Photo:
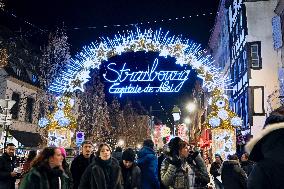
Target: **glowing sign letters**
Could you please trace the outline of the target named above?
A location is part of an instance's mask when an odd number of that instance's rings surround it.
[[[120,98],[122,94],[131,93],[162,93],[179,92],[185,82],[188,78],[191,70],[175,71],[158,71],[157,69],[159,62],[156,58],[151,68],[148,65],[148,70],[144,71],[136,71],[134,72],[127,68],[126,67],[126,63],[124,63],[121,69],[117,71],[117,67],[116,63],[112,63],[108,64],[107,69],[111,73],[103,74],[104,78],[109,82],[114,83],[110,86],[109,91],[111,93],[120,94]],[[128,83],[124,86],[123,83]]]

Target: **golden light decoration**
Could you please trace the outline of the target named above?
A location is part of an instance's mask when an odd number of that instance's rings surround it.
[[[47,115],[47,118],[41,118],[39,121],[39,125],[41,128],[45,128],[45,126],[47,130],[62,129],[62,128],[71,130],[76,128],[77,126],[77,122],[75,118],[75,117],[72,116],[72,108],[74,105],[74,100],[69,96],[65,95],[65,96],[58,97],[54,104],[55,106],[55,110],[51,113]]]
[[[204,126],[210,129],[224,129],[235,130],[236,127],[240,127],[242,125],[242,121],[234,112],[230,110],[229,106],[229,102],[227,98],[223,93],[222,89],[218,88],[215,88],[212,93],[212,103],[211,108],[212,106],[212,111],[208,116],[204,124]]]
[[[213,129],[212,132],[212,153],[215,154],[220,154],[223,159],[226,159],[228,155],[231,155],[236,153],[236,134],[235,130],[227,129],[223,129],[217,128],[219,129]]]
[[[7,66],[8,62],[8,57],[7,50],[5,49],[0,49],[0,68],[2,68],[6,66]]]
[[[68,129],[64,128],[59,128],[61,129],[52,129],[48,130],[48,146],[52,146],[68,148],[71,146],[71,133],[73,132]]]

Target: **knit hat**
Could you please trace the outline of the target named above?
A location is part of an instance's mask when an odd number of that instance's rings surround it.
[[[59,151],[60,150],[63,157],[66,158],[66,152],[64,148],[63,147],[59,147]]]
[[[182,140],[181,138],[177,137],[173,138],[172,138],[169,143],[168,146],[169,146],[170,154],[173,155],[179,155],[179,144]]]
[[[284,116],[279,114],[272,114],[266,119],[265,124],[262,130],[248,142],[246,146],[245,147],[247,153],[248,151],[250,160],[255,161],[259,161],[264,158],[262,150],[262,146],[263,144],[266,140],[268,138],[276,140],[279,137],[283,137],[282,133],[284,133]],[[274,147],[272,144],[271,148]]]
[[[122,155],[122,160],[124,160],[134,162],[135,160],[135,153],[133,149],[129,148],[125,150]]]

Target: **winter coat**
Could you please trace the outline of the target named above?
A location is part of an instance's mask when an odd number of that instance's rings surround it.
[[[0,189],[14,189],[15,187],[16,177],[12,177],[10,174],[14,169],[16,166],[15,167],[15,162],[14,157],[12,160],[11,157],[6,153],[4,153],[0,158]]]
[[[120,152],[113,152],[112,155],[112,157],[118,160],[118,162],[121,162],[122,160],[122,154],[124,153]]]
[[[80,182],[79,189],[108,189],[107,186],[109,184],[111,185],[111,189],[121,189],[123,188],[122,184],[122,180],[121,169],[118,162],[115,158],[111,158],[110,162],[108,166],[109,166],[108,170],[110,171],[110,184],[106,179],[106,170],[100,161],[104,161],[96,157],[93,162],[92,165],[91,163],[83,174]]]
[[[213,162],[211,165],[210,169],[210,173],[213,177],[215,181],[216,177],[220,176],[221,175],[220,172],[221,164],[217,163],[218,162]]]
[[[158,177],[160,184],[160,189],[166,189],[166,188],[161,181],[161,167],[162,163],[166,157],[166,156],[163,152],[158,158]]]
[[[137,163],[141,170],[141,188],[144,189],[159,189],[158,170],[158,161],[154,151],[152,148],[146,147],[144,146],[138,153],[138,158]]]
[[[93,159],[94,159],[94,155],[90,155],[92,156],[89,158],[85,158],[82,153],[76,157],[74,159],[71,164],[70,170],[72,175],[73,181],[73,189],[78,189],[80,182],[80,180],[83,174],[87,167],[91,164]]]
[[[193,169],[195,173],[195,188],[200,188],[198,189],[206,188],[207,184],[211,181],[210,180],[209,174],[208,174],[206,165],[203,159],[200,154],[199,152],[195,157],[192,155],[190,155],[187,159],[187,160]]]
[[[227,160],[229,161],[224,161],[221,170],[221,177],[224,189],[246,189],[247,187],[247,176],[245,172],[241,167],[238,161],[234,160]]]
[[[200,154],[198,154],[198,155],[192,158],[190,157],[182,161],[182,164],[180,168],[178,168],[170,163],[169,158],[166,158],[163,162],[161,168],[161,177],[162,183],[166,186],[170,188],[179,189],[177,188],[186,189],[201,189],[206,188],[206,186],[210,181],[206,166]]]
[[[248,189],[283,189],[284,167],[284,147],[283,149],[284,143],[284,122],[280,123],[272,124],[267,126],[245,146],[248,153],[250,153],[250,159],[256,162],[252,171],[249,176],[248,181]]]
[[[242,169],[246,172],[247,176],[249,176],[253,168],[254,164],[252,161],[248,160],[246,161],[242,161],[241,164]]]
[[[170,164],[170,160],[171,159],[167,158],[162,162],[161,169],[161,180],[164,186],[165,186],[170,189],[192,189],[194,188],[195,180],[195,175],[193,170],[188,163],[184,159],[182,162],[181,167],[178,168],[174,165]]]
[[[121,161],[120,165],[122,173],[123,181],[123,189],[141,189],[141,171],[139,167],[134,163],[132,167],[127,169],[127,167],[126,169]]]
[[[52,184],[50,183],[51,179],[48,179],[48,176],[46,171],[42,171],[38,169],[40,168],[35,168],[33,167],[25,176],[22,180],[20,185],[19,188],[20,189],[55,189],[55,187],[50,185]],[[70,189],[70,185],[68,176],[63,172],[60,177],[60,182],[59,181],[59,177],[55,176],[53,176],[52,180],[55,181],[56,181],[59,183],[61,182],[61,188],[59,189]]]

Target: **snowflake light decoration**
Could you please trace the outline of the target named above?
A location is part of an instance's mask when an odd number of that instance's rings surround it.
[[[92,43],[88,46],[83,48],[82,52],[78,53],[70,62],[66,67],[65,71],[57,78],[54,81],[49,87],[50,91],[58,94],[62,94],[66,92],[72,92],[76,90],[84,91],[83,85],[90,79],[89,72],[90,69],[99,68],[102,62],[105,61],[114,56],[120,55],[126,52],[135,52],[139,51],[152,52],[158,52],[159,56],[168,57],[174,57],[176,60],[176,64],[182,65],[187,64],[197,71],[199,75],[198,76],[204,80],[203,87],[210,91],[217,87],[224,88],[227,82],[227,79],[223,77],[221,71],[214,66],[212,58],[210,55],[204,55],[204,53],[201,49],[201,45],[189,41],[175,36],[169,37],[168,33],[163,33],[161,29],[156,31],[148,30],[141,31],[139,27],[135,30],[122,34],[115,35],[114,39],[106,38],[101,38],[100,42],[96,42]]]

